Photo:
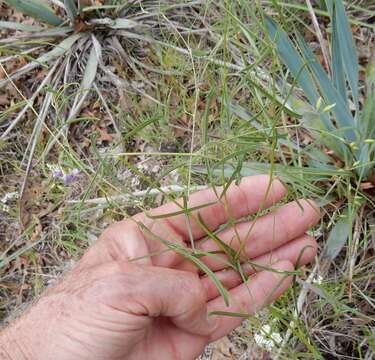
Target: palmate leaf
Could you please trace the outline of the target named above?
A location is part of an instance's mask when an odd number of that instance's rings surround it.
[[[5,2],[19,11],[36,19],[38,19],[46,23],[54,26],[58,26],[62,24],[63,20],[58,17],[49,6],[48,6],[43,2],[39,0],[5,0]]]

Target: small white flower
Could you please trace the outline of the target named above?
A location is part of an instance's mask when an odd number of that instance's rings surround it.
[[[321,275],[316,275],[316,277],[311,281],[314,283],[319,285],[322,284],[323,278]]]
[[[269,351],[271,351],[275,345],[280,345],[282,341],[282,338],[280,334],[276,332],[272,332],[271,329],[270,325],[265,325],[261,328],[260,333],[254,335],[254,339],[257,344],[262,347]]]
[[[19,193],[17,192],[7,192],[0,200],[0,210],[4,211],[9,213],[10,209],[11,208],[7,205],[8,201],[15,199],[16,199],[19,197]]]

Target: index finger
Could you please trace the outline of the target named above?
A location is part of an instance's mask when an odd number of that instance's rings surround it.
[[[286,188],[279,180],[273,179],[267,175],[260,175],[243,178],[238,185],[232,183],[226,190],[225,194],[223,194],[224,188],[222,187],[200,191],[191,195],[188,201],[188,209],[200,208],[191,212],[189,216],[189,224],[194,239],[198,239],[206,235],[205,231],[199,224],[197,220],[198,211],[202,219],[209,229],[213,231],[221,225],[226,223],[229,218],[234,219],[239,219],[245,216],[254,214],[260,209],[266,209],[283,198],[286,193]],[[167,228],[171,228],[172,232],[177,234],[185,241],[189,240],[189,230],[185,214],[180,214],[173,216],[174,213],[181,212],[183,205],[183,199],[176,200],[180,206],[175,203],[169,203],[150,211],[151,217],[156,216],[171,216],[162,220]],[[206,203],[208,207],[203,207]]]

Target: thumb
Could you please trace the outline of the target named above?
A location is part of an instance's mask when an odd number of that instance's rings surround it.
[[[139,315],[145,315],[151,318],[162,316],[167,317],[179,328],[193,334],[202,335],[210,335],[216,328],[216,320],[208,317],[207,306],[207,298],[206,291],[197,275],[192,273],[183,271],[151,266],[147,266],[127,265],[125,270],[127,276],[132,278],[131,282],[132,294],[129,294],[129,287],[127,287],[127,294],[123,294],[122,301],[131,306],[133,314],[135,309],[139,308],[135,305],[140,305],[140,313],[137,311]],[[126,299],[130,299],[131,304]]]

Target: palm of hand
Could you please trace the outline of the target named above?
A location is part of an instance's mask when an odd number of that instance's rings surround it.
[[[189,243],[189,233],[185,215],[181,214],[168,218],[154,220],[144,214],[115,224],[108,228],[65,279],[41,299],[36,307],[42,310],[48,308],[53,312],[60,308],[69,313],[57,317],[44,332],[51,348],[61,347],[57,359],[193,359],[201,353],[208,342],[218,339],[240,324],[241,318],[212,316],[209,320],[206,313],[213,311],[240,312],[253,313],[282,294],[290,285],[291,277],[279,272],[260,271],[264,266],[283,271],[292,271],[298,259],[300,265],[306,264],[316,255],[316,241],[304,233],[319,220],[318,210],[305,200],[298,204],[290,203],[253,221],[244,221],[219,232],[219,237],[236,250],[241,250],[244,271],[251,276],[251,281],[244,283],[236,271],[228,270],[225,255],[207,256],[200,259],[213,271],[229,291],[231,303],[227,306],[209,277],[203,275],[188,261],[173,251],[166,252],[160,238],[187,248]],[[239,186],[233,185],[219,202],[214,191],[208,190],[192,195],[188,207],[215,202],[212,206],[201,208],[199,212],[205,223],[212,231],[228,221],[228,217],[240,219],[277,202],[285,195],[285,189],[280,182],[274,181],[270,187],[268,176],[258,176],[243,179]],[[206,252],[219,250],[213,240],[202,240],[206,233],[196,220],[197,210],[190,215],[190,229],[195,241],[195,247]],[[181,209],[175,204],[168,204],[152,211],[151,215],[174,214]],[[48,335],[50,328],[56,329],[54,336]],[[38,310],[31,310],[29,317],[38,314]],[[250,258],[252,265],[246,263]]]

